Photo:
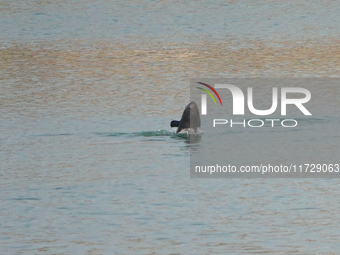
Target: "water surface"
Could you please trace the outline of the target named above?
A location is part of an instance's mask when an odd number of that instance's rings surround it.
[[[0,159],[0,254],[278,254],[333,254],[339,250],[339,179],[191,179],[189,175],[189,153],[191,144],[187,137],[175,135],[169,126],[170,120],[179,119],[189,99],[189,77],[255,77],[259,76],[284,77],[339,77],[339,4],[335,1],[271,1],[267,2],[229,1],[166,2],[162,1],[57,1],[2,1],[0,9]],[[197,146],[207,137],[204,133]]]

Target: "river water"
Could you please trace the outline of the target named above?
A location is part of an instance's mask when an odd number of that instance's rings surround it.
[[[335,254],[339,252],[340,179],[190,179],[190,139],[178,135],[168,126],[171,120],[180,118],[184,107],[189,101],[189,79],[200,77],[340,77],[339,16],[340,3],[333,1],[214,1],[85,1],[2,1],[0,7],[0,215],[0,254],[296,254]],[[333,133],[332,145],[337,146],[338,135]]]

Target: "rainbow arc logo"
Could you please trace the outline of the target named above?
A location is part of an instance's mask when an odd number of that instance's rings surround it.
[[[216,90],[211,86],[205,83],[199,82],[197,82],[197,83],[205,86],[213,91],[218,98],[221,105],[222,107],[222,102],[220,97]],[[197,88],[204,91],[208,94],[210,95],[210,96],[213,100],[215,104],[216,105],[217,105],[216,101],[214,97],[210,91],[206,89],[199,87],[195,87]]]

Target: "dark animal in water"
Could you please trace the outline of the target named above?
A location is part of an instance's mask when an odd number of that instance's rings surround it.
[[[170,126],[173,127],[178,127],[176,133],[179,133],[181,130],[186,129],[190,129],[196,132],[199,127],[200,129],[201,122],[198,107],[196,103],[194,102],[190,102],[185,108],[183,112],[182,117],[180,121],[175,120],[171,121]]]

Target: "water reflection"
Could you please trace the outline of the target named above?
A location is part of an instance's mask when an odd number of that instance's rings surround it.
[[[240,1],[221,2],[209,1],[191,1],[190,11],[179,2],[153,1],[149,4],[138,1],[13,1],[5,0],[0,8],[0,23],[4,28],[0,38],[0,111],[1,115],[0,150],[0,254],[104,254],[171,253],[175,254],[303,253],[332,253],[340,250],[338,235],[340,184],[338,179],[260,180],[227,180],[200,181],[189,179],[189,150],[198,150],[209,134],[198,136],[177,135],[167,129],[168,121],[179,116],[183,110],[183,102],[189,102],[188,83],[190,77],[297,76],[339,76],[339,44],[337,39],[323,37],[321,41],[302,41],[306,32],[318,39],[321,26],[324,35],[337,35],[339,19],[337,1],[321,1],[304,17],[310,7],[306,5],[296,5],[282,1],[245,4]],[[230,144],[238,145],[237,136],[223,131],[230,136]],[[273,10],[280,13],[273,24]],[[282,40],[270,41],[278,33]],[[314,151],[317,145],[302,149]],[[160,36],[153,40],[145,34]],[[334,144],[339,134],[334,132]],[[296,37],[300,41],[289,41]]]

